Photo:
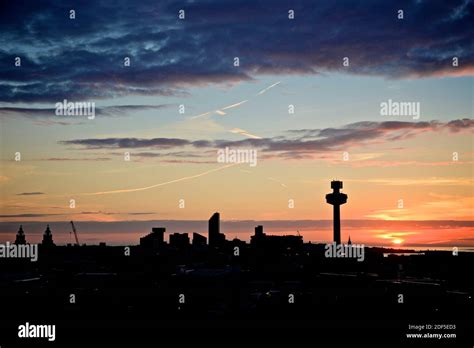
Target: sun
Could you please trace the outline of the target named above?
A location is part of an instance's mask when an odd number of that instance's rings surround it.
[[[395,239],[391,242],[398,245],[399,245],[403,243],[403,240],[401,239]]]

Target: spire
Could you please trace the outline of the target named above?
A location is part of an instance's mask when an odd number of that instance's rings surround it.
[[[26,240],[24,232],[22,228],[22,225],[20,225],[20,227],[17,233],[15,241],[15,244],[19,245],[22,244],[26,244]]]
[[[50,229],[49,224],[48,224],[46,229],[43,235],[42,245],[45,246],[53,246],[55,245],[53,240],[52,233]]]
[[[351,239],[349,234],[348,245],[352,245]]]

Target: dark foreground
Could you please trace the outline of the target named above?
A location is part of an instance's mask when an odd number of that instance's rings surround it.
[[[324,256],[324,245],[305,244],[299,248],[279,248],[268,250],[257,250],[248,245],[239,244],[239,256],[235,255],[235,246],[230,244],[219,249],[189,246],[179,249],[167,247],[154,250],[131,246],[129,256],[124,247],[78,246],[41,248],[38,261],[0,259],[0,296],[1,300],[0,343],[1,348],[30,345],[38,347],[75,345],[83,347],[95,345],[126,346],[132,347],[147,344],[158,347],[171,344],[228,346],[232,345],[306,345],[314,347],[321,344],[368,345],[461,346],[472,347],[474,343],[474,281],[473,277],[474,253],[468,253],[432,252],[419,255],[385,257],[380,249],[366,248],[364,262],[351,259],[329,259]],[[35,324],[56,324],[56,341],[50,342],[45,338],[18,338],[19,326],[26,323]],[[427,337],[407,337],[407,334],[421,334]]]

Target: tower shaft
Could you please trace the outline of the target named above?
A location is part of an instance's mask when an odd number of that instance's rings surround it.
[[[331,181],[331,187],[333,190],[333,192],[326,195],[326,199],[327,203],[333,205],[333,239],[336,244],[341,244],[341,235],[340,212],[340,205],[347,203],[347,195],[340,192],[340,188],[341,190],[344,184],[340,181]]]
[[[340,205],[334,205],[333,208],[333,239],[336,244],[340,244],[341,242],[340,220]]]

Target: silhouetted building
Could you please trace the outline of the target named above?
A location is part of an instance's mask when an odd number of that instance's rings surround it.
[[[175,234],[171,234],[170,237],[169,241],[171,246],[173,247],[180,248],[186,247],[190,245],[190,241],[189,238],[188,233],[173,233]]]
[[[255,227],[255,236],[262,236],[264,235],[263,230],[263,226],[261,225],[259,225]]]
[[[266,249],[271,248],[278,249],[295,248],[299,248],[303,246],[303,237],[298,235],[266,235],[263,231],[263,226],[260,225],[255,227],[255,232],[254,236],[251,236],[251,245],[257,248],[262,248]]]
[[[155,249],[160,247],[164,245],[164,233],[166,232],[166,228],[162,227],[153,227],[151,233],[141,238],[140,239],[140,246],[142,247],[151,249],[151,248]]]
[[[200,234],[194,232],[193,235],[192,245],[195,246],[205,246],[207,243],[207,238],[204,236]]]
[[[349,235],[348,244],[348,245],[352,245],[351,239]]]
[[[15,241],[15,244],[19,245],[22,244],[26,244],[26,238],[24,232],[22,228],[22,225],[20,225],[20,227],[17,233]]]
[[[225,241],[225,235],[221,233],[220,232],[220,214],[216,212],[212,216],[209,220],[209,226],[208,230],[209,240],[209,245],[213,247],[218,247],[223,245]]]
[[[233,256],[242,256],[242,254],[247,248],[247,243],[237,238],[234,238],[233,240],[229,242],[233,249]],[[239,249],[239,250],[236,255],[235,247],[238,247]]]
[[[42,243],[42,246],[55,246],[53,239],[52,233],[48,224],[47,227],[43,235]]]
[[[333,192],[326,195],[326,199],[327,203],[333,205],[333,231],[334,239],[333,237],[335,243],[340,244],[341,242],[340,216],[340,205],[347,203],[347,195],[340,192],[339,190],[343,188],[343,181],[334,181],[334,179],[331,183],[331,187],[333,190]]]
[[[254,236],[251,236],[251,242],[250,240],[251,245],[256,246],[263,246],[264,241],[266,237],[266,235],[263,231],[263,226],[261,225],[259,225],[255,227],[255,232]]]

